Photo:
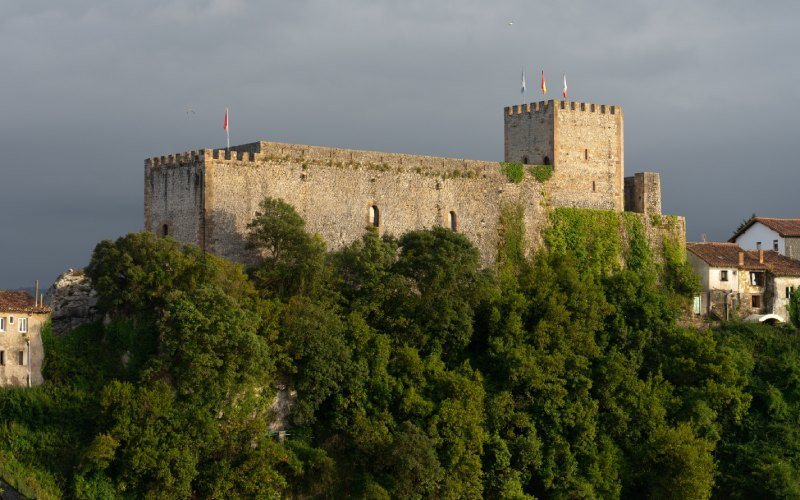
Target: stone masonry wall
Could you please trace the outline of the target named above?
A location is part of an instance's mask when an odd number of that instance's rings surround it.
[[[553,191],[551,205],[559,207],[577,207],[621,211],[623,207],[624,189],[623,175],[624,171],[623,116],[621,107],[569,101],[552,100],[508,107],[504,109],[505,138],[504,143],[505,161],[536,164],[551,163],[559,174],[563,184]]]
[[[238,147],[233,151],[205,151],[148,160],[147,165],[146,198],[146,229],[160,234],[165,224],[171,235],[184,242],[196,244],[220,256],[242,262],[250,261],[245,245],[246,226],[253,218],[261,200],[268,196],[282,199],[293,205],[306,221],[308,230],[320,234],[334,250],[361,237],[370,220],[370,207],[377,207],[380,214],[379,232],[399,235],[413,229],[448,226],[450,212],[455,213],[458,232],[465,234],[480,250],[484,266],[495,262],[500,212],[505,203],[523,205],[529,248],[541,246],[540,232],[547,224],[547,212],[555,193],[570,186],[570,177],[557,170],[551,179],[542,184],[527,173],[520,184],[510,182],[497,163],[366,152],[262,142]],[[683,242],[684,227],[682,218],[665,219],[655,225],[643,216],[653,248],[659,255],[664,234],[678,234]],[[204,183],[196,187],[194,179],[203,179]]]
[[[370,221],[372,207],[380,212],[379,232],[400,235],[410,230],[450,225],[452,215],[457,220],[457,231],[467,236],[480,250],[484,265],[494,262],[496,256],[500,213],[505,204],[522,204],[530,249],[540,246],[549,208],[572,207],[622,211],[624,198],[623,117],[620,107],[565,101],[547,101],[504,108],[506,161],[533,164],[551,162],[555,171],[550,179],[540,184],[526,170],[524,180],[518,184],[510,182],[497,162],[361,151],[271,142],[258,142],[236,146],[228,150],[202,150],[152,158],[145,161],[145,229],[160,235],[167,234],[229,259],[248,262],[245,246],[246,225],[254,218],[259,202],[268,196],[282,199],[293,205],[307,222],[307,230],[320,234],[333,250],[360,238]],[[662,228],[645,221],[654,248],[660,256]],[[683,219],[677,218],[678,230],[684,228]]]
[[[0,311],[0,316],[6,318],[6,331],[0,334],[0,351],[2,351],[3,362],[0,366],[0,387],[22,387],[39,385],[43,383],[41,371],[44,355],[41,331],[49,316],[49,313],[35,313]],[[27,318],[27,332],[19,332],[20,318]],[[14,316],[14,323],[10,321]]]
[[[546,220],[545,199],[548,188],[527,175],[519,185],[509,181],[497,163],[412,157],[355,152],[352,162],[348,151],[343,161],[336,160],[342,152],[337,150],[331,155],[312,147],[300,156],[288,156],[286,147],[281,157],[279,146],[270,143],[256,155],[258,161],[214,159],[205,162],[206,196],[206,244],[208,250],[225,257],[246,262],[245,242],[246,226],[253,218],[261,200],[268,196],[281,199],[293,205],[306,221],[307,230],[320,234],[332,249],[337,249],[361,237],[370,222],[370,207],[377,207],[380,221],[379,232],[400,235],[410,230],[440,226],[449,227],[451,211],[456,217],[457,231],[464,234],[480,249],[484,264],[493,262],[496,254],[500,211],[504,203],[521,203],[525,208],[526,225],[542,228]],[[537,246],[538,230],[530,233],[530,246]],[[158,227],[165,222],[153,220],[150,227]],[[557,181],[558,175],[546,183]]]
[[[508,107],[504,108],[504,157],[507,162],[523,163],[535,165],[552,164],[554,160],[554,121],[553,106],[551,100]]]
[[[785,243],[785,255],[790,258],[797,260],[800,260],[800,237],[788,237],[784,239]]]
[[[555,134],[554,139],[556,168],[569,177],[571,189],[560,191],[560,197],[553,200],[554,204],[561,206],[573,206],[623,211],[624,146],[623,141],[623,115],[621,107],[566,101],[555,101]],[[585,207],[583,200],[593,200],[594,206]]]
[[[191,242],[203,247],[204,233],[204,171],[203,164],[205,157],[200,158],[196,155],[175,156],[170,159],[150,160],[145,164],[145,198],[144,207],[145,229],[161,236],[168,234],[183,242]]]
[[[786,288],[790,288],[794,287],[795,293],[800,293],[800,277],[774,277],[774,280],[768,280],[771,282],[770,293],[771,297],[770,312],[779,315],[786,321],[790,321],[790,316],[788,310],[789,298],[786,297]]]
[[[624,181],[625,203],[624,201],[625,210],[635,212],[649,214],[661,214],[661,199],[660,174],[653,172],[641,172],[629,177],[625,177]]]

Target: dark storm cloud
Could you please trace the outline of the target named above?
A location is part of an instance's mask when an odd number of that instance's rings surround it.
[[[3,156],[0,162],[0,288],[28,285],[36,278],[49,282],[63,269],[85,265],[96,242],[142,228],[143,158],[150,156],[223,144],[221,121],[225,106],[231,106],[232,142],[241,143],[260,139],[494,160],[502,158],[502,106],[519,102],[519,72],[524,66],[529,82],[528,100],[537,100],[538,71],[547,71],[551,97],[559,94],[561,72],[568,73],[571,99],[623,105],[626,119],[626,171],[660,170],[665,211],[688,216],[688,239],[724,239],[747,215],[798,216],[795,122],[800,110],[792,88],[800,76],[794,26],[800,7],[791,2],[770,2],[769,8],[752,2],[560,1],[335,1],[251,2],[240,0],[104,2],[73,0],[69,2],[30,1],[0,3],[0,144]]]

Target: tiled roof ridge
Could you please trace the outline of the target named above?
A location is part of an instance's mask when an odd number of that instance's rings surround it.
[[[18,312],[41,313],[48,313],[52,310],[48,307],[43,305],[37,305],[35,300],[31,295],[24,291],[0,290],[0,311],[5,312]]]

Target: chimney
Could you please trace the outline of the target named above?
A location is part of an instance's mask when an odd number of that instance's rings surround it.
[[[763,249],[758,251],[759,261],[760,264],[764,264],[764,251]]]
[[[738,258],[739,262],[738,263],[739,267],[743,267],[744,265],[744,252],[742,251],[741,250],[738,254]]]
[[[35,306],[38,306],[39,286],[39,279],[35,280],[35,292],[34,296]]]

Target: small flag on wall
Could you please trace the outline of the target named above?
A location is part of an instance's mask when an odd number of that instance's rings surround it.
[[[547,89],[545,79],[544,71],[542,69],[541,78],[541,88],[543,95],[546,95]]]
[[[227,107],[226,106],[226,111],[224,121],[224,125],[223,127],[226,133],[226,137],[227,149],[230,149],[230,145],[229,124],[229,111]]]
[[[563,82],[563,96],[566,100],[567,96],[567,85],[566,76],[564,73]]]
[[[524,70],[522,71],[521,88],[521,94],[524,94],[526,89],[526,84],[525,79]]]

